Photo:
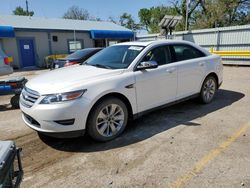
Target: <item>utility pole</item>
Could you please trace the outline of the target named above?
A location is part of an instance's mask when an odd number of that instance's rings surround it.
[[[189,8],[190,0],[186,0],[186,14],[185,27],[185,31],[189,30],[188,29],[188,16]]]
[[[29,17],[28,3],[28,0],[26,0],[26,12]]]

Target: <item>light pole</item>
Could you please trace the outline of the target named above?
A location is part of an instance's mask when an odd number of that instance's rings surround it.
[[[26,11],[28,17],[29,15],[28,4],[28,0],[26,0]]]
[[[189,8],[190,0],[186,0],[186,14],[185,27],[185,31],[187,31],[188,27],[188,16]]]

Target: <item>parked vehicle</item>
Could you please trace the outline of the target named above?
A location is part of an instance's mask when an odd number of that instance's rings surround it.
[[[0,46],[0,76],[7,75],[13,73],[13,69],[11,65],[12,61],[13,63],[13,59],[12,57],[8,57],[3,51]]]
[[[73,65],[82,63],[87,60],[87,59],[101,50],[103,48],[84,48],[86,49],[79,50],[67,56],[67,57],[55,60],[54,65],[53,63],[53,68],[58,68],[65,67]]]
[[[107,141],[113,139],[122,133],[126,126],[129,119],[138,117],[154,109],[159,108],[188,99],[198,96],[203,103],[210,103],[214,98],[216,92],[222,82],[223,67],[219,56],[211,54],[202,48],[192,43],[184,41],[164,40],[151,42],[135,42],[121,43],[104,49],[97,54],[88,59],[84,65],[71,67],[43,74],[29,81],[26,85],[22,92],[20,102],[24,122],[30,127],[43,134],[58,137],[79,136],[84,134],[85,130],[94,139],[100,141]]]
[[[19,109],[19,101],[21,92],[24,86],[27,81],[27,79],[23,77],[19,77],[21,78],[13,78],[9,80],[0,81],[0,98],[3,95],[8,95],[12,94],[15,95],[11,97],[10,102],[13,108]]]
[[[16,188],[20,186],[23,175],[23,171],[22,166],[20,155],[21,150],[20,148],[16,148],[15,143],[12,141],[0,141],[0,187],[3,188]]]
[[[53,69],[55,60],[64,58],[68,56],[68,54],[51,54],[53,55],[49,55],[45,57],[44,58],[45,68],[48,68]]]
[[[26,79],[22,77],[23,78],[13,78],[9,80],[1,80],[0,78],[0,97],[3,95],[15,94],[14,95],[11,99],[10,102],[13,108],[19,108],[19,100],[21,92],[24,86],[24,85],[27,81]],[[12,57],[8,57],[2,50],[0,45],[0,76],[11,74],[13,73],[13,69],[11,65],[12,61],[13,63],[13,59]]]

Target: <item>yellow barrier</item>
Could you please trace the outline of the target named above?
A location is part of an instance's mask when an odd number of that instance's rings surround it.
[[[222,56],[250,56],[250,50],[242,51],[217,51],[212,48],[208,51],[211,53],[216,54]]]
[[[52,63],[57,59],[64,58],[69,55],[67,54],[56,54],[52,55],[46,56],[44,59],[46,69],[47,68],[51,67]]]
[[[53,54],[55,55],[50,55],[45,57],[45,58],[50,59],[56,60],[57,59],[64,58],[69,55],[67,54]]]

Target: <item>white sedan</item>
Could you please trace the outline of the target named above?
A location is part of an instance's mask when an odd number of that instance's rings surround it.
[[[20,106],[23,113],[23,119],[26,124],[33,129],[43,134],[56,137],[70,137],[83,135],[85,131],[94,139],[100,141],[107,141],[115,138],[123,132],[129,119],[136,118],[152,110],[164,107],[171,104],[195,97],[199,97],[202,103],[210,103],[213,99],[217,90],[222,82],[222,73],[223,67],[219,56],[211,54],[202,48],[192,43],[183,41],[161,40],[162,41],[144,42],[133,42],[121,43],[104,49],[92,57],[84,64],[52,71],[39,76],[29,81],[23,90],[21,95]]]

